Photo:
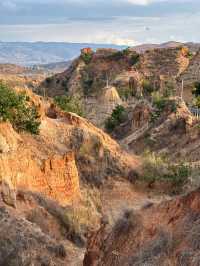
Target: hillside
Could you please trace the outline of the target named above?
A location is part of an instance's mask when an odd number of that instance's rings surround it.
[[[47,95],[53,97],[59,95],[76,95],[81,98],[86,117],[96,125],[103,128],[106,120],[111,114],[113,109],[120,103],[126,107],[137,102],[137,98],[142,96],[147,97],[153,90],[162,92],[167,88],[174,91],[178,96],[180,93],[179,86],[177,86],[177,77],[186,70],[190,62],[187,52],[187,48],[180,47],[153,49],[139,54],[132,48],[126,49],[121,51],[110,49],[99,49],[95,52],[91,50],[88,53],[83,50],[79,58],[75,59],[67,70],[62,73],[58,74],[47,79],[40,86],[41,92],[45,86]],[[103,98],[106,90],[110,87],[111,85],[116,91],[120,99],[118,102],[110,100],[106,102]],[[85,61],[88,55],[89,60]]]
[[[102,44],[78,43],[47,42],[37,42],[33,43],[29,42],[0,42],[0,63],[4,64],[9,63],[25,66],[45,64],[54,63],[72,60],[78,56],[81,49],[85,47],[90,47],[95,50],[98,48],[108,48],[123,49],[126,47],[124,46]],[[170,42],[162,44],[147,44],[134,47],[135,51],[140,53],[153,48],[170,48],[179,46],[184,44],[174,42]],[[188,43],[183,45],[187,45],[192,51],[196,52],[200,47],[198,43]]]
[[[99,231],[92,236],[89,242],[87,252],[84,259],[84,266],[88,265],[92,266],[97,265],[122,265],[126,266],[131,265],[135,266],[144,265],[184,265],[191,266],[199,264],[199,201],[200,193],[198,188],[198,190],[181,197],[164,202],[160,204],[147,203],[140,211],[136,211],[129,209],[125,210],[111,229],[108,224],[104,223]]]
[[[0,223],[2,230],[0,238],[0,265],[15,266],[37,265],[76,266],[117,265],[150,265],[154,266],[167,265],[198,265],[199,261],[199,153],[200,143],[199,118],[193,114],[180,96],[180,80],[183,75],[193,82],[197,79],[193,75],[194,66],[198,65],[199,53],[190,53],[187,47],[183,47],[173,43],[169,43],[159,47],[138,53],[132,48],[121,50],[102,48],[94,51],[90,48],[83,49],[80,56],[73,61],[67,69],[52,76],[34,74],[26,74],[27,68],[7,64],[1,66],[1,76],[4,83],[0,83],[0,186]],[[51,64],[43,67],[51,68]],[[10,90],[5,82],[11,86]]]
[[[2,265],[19,265],[25,265],[26,261],[38,263],[42,261],[53,261],[57,265],[74,265],[74,261],[81,262],[79,257],[84,251],[84,244],[90,231],[99,226],[100,218],[103,214],[100,194],[108,179],[114,180],[122,177],[125,183],[129,183],[128,179],[137,175],[140,168],[140,160],[135,156],[131,156],[127,153],[113,140],[109,136],[86,120],[72,113],[65,113],[61,111],[49,101],[49,102],[27,90],[29,104],[34,104],[40,113],[40,135],[32,135],[26,132],[20,132],[13,128],[9,122],[0,122],[0,183],[0,222],[4,232],[12,223],[12,230],[9,230],[9,241],[5,235],[1,235],[0,240],[2,244],[0,249]],[[13,247],[14,249],[12,259],[7,257]],[[73,219],[73,215],[80,217],[77,221]],[[28,251],[24,245],[25,241],[29,247]],[[42,242],[44,249],[38,250]],[[90,216],[90,221],[85,217]],[[45,259],[40,256],[45,254]]]

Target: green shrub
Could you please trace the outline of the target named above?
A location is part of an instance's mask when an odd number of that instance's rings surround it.
[[[122,50],[118,51],[116,51],[109,55],[108,58],[108,59],[113,60],[119,60],[123,58],[126,54],[127,51],[125,49],[125,52]]]
[[[39,128],[40,124],[39,117],[36,106],[32,104],[30,104],[29,99],[30,98],[25,95],[25,93],[17,93],[2,83],[0,83],[0,119],[3,121],[9,121],[12,125],[17,131],[25,131],[29,132],[33,134],[39,134]]]
[[[155,122],[160,116],[163,112],[166,106],[170,107],[168,108],[171,112],[176,113],[177,109],[177,102],[173,99],[168,99],[168,98],[163,96],[158,93],[160,92],[156,92],[152,94],[153,105],[155,110],[152,112],[151,117],[151,122]]]
[[[79,116],[83,116],[83,108],[81,103],[79,99],[80,98],[68,96],[62,95],[64,96],[56,96],[54,99],[55,104],[59,107],[64,111],[66,112],[70,112],[78,114]]]
[[[138,63],[140,58],[140,55],[136,53],[135,53],[131,55],[130,61],[131,65],[134,65]]]
[[[50,85],[53,80],[52,77],[47,77],[46,80],[47,85]]]
[[[144,81],[143,79],[142,86],[143,90],[145,94],[151,94],[154,90],[154,89],[150,81],[146,79]]]
[[[183,185],[191,174],[191,168],[185,164],[181,163],[174,164],[165,158],[161,156],[159,156],[154,153],[146,152],[143,157],[143,167],[144,171],[143,178],[146,181],[150,182],[161,181],[168,181],[172,182],[175,186],[179,186]]]
[[[89,64],[91,62],[93,54],[91,53],[83,53],[81,56],[82,60],[86,63],[84,64]]]
[[[196,97],[200,96],[200,82],[196,82],[194,83],[194,87],[192,93],[195,97]]]
[[[200,108],[200,96],[197,96],[194,100],[193,102],[195,106],[196,107]]]
[[[118,105],[113,111],[110,117],[106,120],[105,125],[106,130],[111,133],[115,128],[116,127],[122,123],[122,122],[126,121],[127,117],[127,113],[124,107],[120,105]]]

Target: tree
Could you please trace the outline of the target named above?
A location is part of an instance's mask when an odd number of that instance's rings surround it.
[[[17,131],[25,131],[29,132],[33,134],[39,134],[39,128],[40,124],[39,115],[36,106],[29,101],[29,97],[27,97],[25,93],[17,93],[4,84],[0,82],[0,117],[1,121],[9,121],[12,125]]]
[[[110,117],[107,119],[105,123],[105,127],[108,132],[112,132],[115,128],[117,126],[121,123],[125,121],[127,118],[127,113],[125,109],[122,105],[117,105],[115,109],[113,111]]]

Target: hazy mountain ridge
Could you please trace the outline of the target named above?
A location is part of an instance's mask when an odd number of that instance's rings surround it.
[[[79,55],[81,49],[88,46],[94,49],[105,47],[106,48],[116,48],[120,49],[125,46],[120,46],[109,44],[111,45],[101,44],[93,44],[79,43],[45,42],[0,42],[0,63],[10,63],[18,65],[28,66],[33,65],[54,63],[66,61],[70,60],[74,58]]]

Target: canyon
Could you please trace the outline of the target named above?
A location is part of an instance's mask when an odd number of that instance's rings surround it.
[[[13,66],[8,80],[9,65],[2,69],[3,83],[18,95],[25,94],[27,107],[33,106],[37,110],[40,123],[38,134],[32,134],[24,130],[18,130],[12,119],[0,120],[0,219],[1,230],[0,241],[0,265],[33,265],[40,266],[67,265],[71,266],[122,265],[182,265],[195,266],[199,264],[199,203],[199,153],[200,143],[199,117],[194,115],[189,109],[194,97],[195,82],[199,81],[198,75],[194,75],[194,69],[198,68],[200,58],[198,49],[191,49],[190,45],[177,44],[145,49],[128,48],[121,50],[100,48],[95,51],[89,48],[82,50],[80,56],[75,59],[65,71],[48,76],[34,77],[35,82],[24,79],[18,76],[25,69]],[[81,116],[76,114],[77,106],[83,111]]]

